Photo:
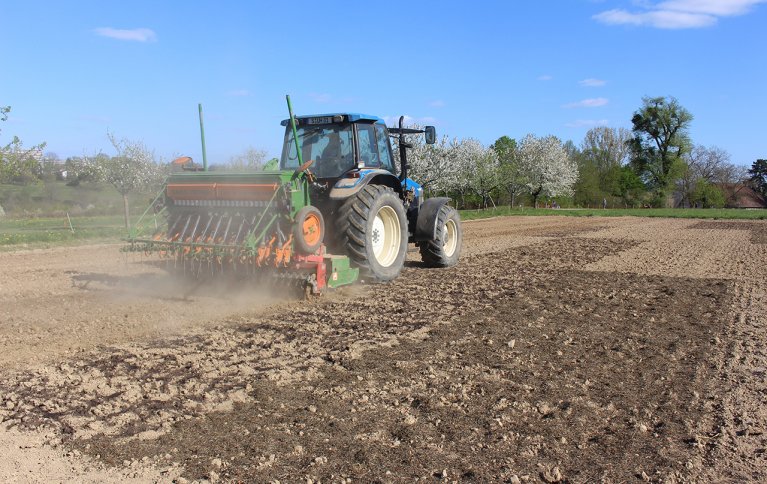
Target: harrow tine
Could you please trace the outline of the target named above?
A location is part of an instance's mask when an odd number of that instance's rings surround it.
[[[179,216],[175,217],[175,220],[171,223],[169,225],[170,228],[167,233],[168,237],[169,241],[172,234],[177,232],[177,228],[181,221],[182,217],[180,214]]]
[[[222,238],[223,243],[226,244],[228,235],[230,230],[233,218],[234,217],[230,216],[229,215],[227,225]]]
[[[205,241],[206,239],[206,235],[209,230],[213,220],[212,214],[208,213],[207,216],[207,223],[204,230],[202,232],[201,236],[201,240]]]
[[[223,215],[220,215],[217,221],[215,229],[211,237],[211,239],[215,244],[216,240],[216,237],[218,233],[223,220]]]
[[[188,228],[191,222],[192,214],[189,214],[187,217],[186,222],[179,238],[179,239],[183,241],[185,239],[185,235]]]
[[[196,221],[192,230],[190,234],[190,241],[194,243],[195,237],[195,235],[201,219],[201,214],[198,214]]]
[[[233,245],[235,245],[239,244],[240,240],[240,236],[242,232],[242,230],[245,225],[246,220],[243,216],[239,227],[233,241]]]

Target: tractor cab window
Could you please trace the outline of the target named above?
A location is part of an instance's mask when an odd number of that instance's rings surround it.
[[[385,127],[380,124],[375,124],[377,139],[378,149],[382,168],[386,169],[393,173],[397,173],[392,162],[390,146],[388,136]]]
[[[354,167],[351,126],[347,124],[343,125],[315,125],[301,126],[297,128],[297,135],[303,161],[314,160],[311,170],[318,178],[337,178]],[[287,127],[281,163],[282,169],[296,169],[299,165],[298,158],[291,128]]]
[[[363,124],[357,124],[357,130],[359,153],[359,161],[363,162],[365,167],[379,167],[380,164],[374,129],[372,124]]]
[[[383,125],[375,124],[357,124],[358,141],[359,149],[359,159],[364,162],[365,167],[370,167],[381,168],[392,172],[394,171],[390,154],[388,141]]]

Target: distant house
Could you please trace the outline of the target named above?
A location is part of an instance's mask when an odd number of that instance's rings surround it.
[[[43,150],[40,148],[26,148],[12,147],[8,152],[9,154],[20,155],[26,158],[30,158],[34,160],[39,163],[43,163],[44,157]]]
[[[726,183],[719,185],[725,196],[727,208],[767,208],[767,200],[760,194],[744,183]]]

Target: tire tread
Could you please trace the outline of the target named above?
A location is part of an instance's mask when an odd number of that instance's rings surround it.
[[[383,277],[379,274],[375,274],[368,259],[366,244],[366,229],[370,221],[371,209],[378,198],[388,193],[394,195],[394,191],[388,187],[380,185],[367,185],[353,196],[343,202],[338,210],[338,216],[335,224],[340,246],[344,248],[354,266],[358,267],[363,276],[377,281],[389,280],[394,277],[389,276]],[[396,270],[395,278],[401,269],[401,265]],[[400,206],[404,217],[404,207]],[[407,240],[407,234],[405,229],[405,240]]]

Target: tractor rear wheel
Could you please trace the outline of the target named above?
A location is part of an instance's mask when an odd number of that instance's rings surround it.
[[[449,267],[455,265],[458,261],[460,254],[462,243],[462,235],[459,212],[452,207],[445,205],[440,209],[437,219],[437,228],[435,240],[420,242],[420,252],[424,263],[430,267]]]
[[[406,256],[408,239],[406,215],[403,203],[391,188],[379,185],[367,185],[356,194],[345,201],[340,207],[337,228],[341,243],[354,265],[360,268],[361,274],[371,280],[380,282],[392,280],[400,274]]]

